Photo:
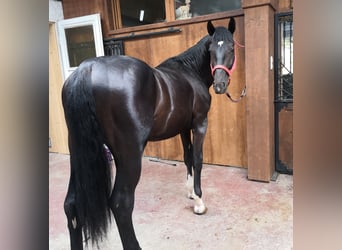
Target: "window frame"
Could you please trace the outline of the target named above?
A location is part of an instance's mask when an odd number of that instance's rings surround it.
[[[121,18],[120,4],[120,0],[108,0],[111,1],[111,8],[108,9],[112,12],[108,15],[113,17],[112,24],[108,33],[109,36],[117,36],[123,34],[152,30],[153,29],[158,29],[167,28],[179,25],[198,23],[204,21],[225,18],[228,16],[242,16],[243,12],[242,8],[239,9],[213,13],[205,15],[197,16],[186,19],[176,19],[175,12],[175,5],[174,0],[165,0],[165,22],[134,26],[130,27],[122,27]]]
[[[57,31],[59,42],[59,48],[60,52],[63,71],[63,79],[66,80],[67,78],[78,66],[74,67],[70,65],[65,30],[70,28],[74,28],[86,26],[92,26],[95,46],[96,57],[104,55],[104,50],[102,38],[102,30],[100,20],[100,14],[97,13],[89,15],[66,19],[61,20],[57,22]]]

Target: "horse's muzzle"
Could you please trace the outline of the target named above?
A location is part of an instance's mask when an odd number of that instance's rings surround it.
[[[227,88],[229,84],[230,79],[228,79],[227,82],[214,82],[213,85],[214,90],[216,94],[222,94],[226,93]]]

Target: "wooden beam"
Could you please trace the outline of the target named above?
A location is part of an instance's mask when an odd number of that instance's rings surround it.
[[[165,12],[166,16],[165,20],[166,22],[173,21],[176,19],[175,16],[175,7],[174,0],[165,0]]]
[[[245,50],[247,97],[247,144],[248,166],[248,178],[252,180],[263,181],[269,182],[275,169],[274,150],[274,72],[271,58],[274,58],[274,13],[278,2],[274,0],[244,0],[242,6],[245,13]]]

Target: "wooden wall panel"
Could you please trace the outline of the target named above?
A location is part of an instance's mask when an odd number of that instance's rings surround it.
[[[284,12],[289,11],[293,9],[293,0],[279,0],[278,5],[278,11],[280,12]]]
[[[204,146],[204,162],[217,164],[247,167],[246,142],[246,105],[244,100],[239,103],[233,103],[224,95],[216,95],[211,89],[212,99],[212,105],[209,114],[209,124]],[[135,57],[145,61],[152,66],[156,66],[164,60],[180,53],[197,43],[201,38],[207,34],[207,22],[203,21],[189,25],[176,25],[183,31],[174,34],[146,39],[129,40],[124,42],[125,54]],[[159,158],[177,160],[183,160],[183,154],[180,137],[178,136],[171,139],[159,142],[149,142],[145,151],[145,155]],[[244,57],[244,49],[236,47],[238,60],[237,68],[233,75],[229,89],[232,96],[238,97],[245,84]],[[237,27],[234,37],[238,41],[243,44],[244,42],[244,25],[243,16],[236,17]],[[228,18],[213,21],[214,25],[228,26]]]
[[[293,169],[293,104],[291,104],[281,110],[279,114],[279,138],[281,141],[281,143],[279,143],[279,160],[290,169]]]
[[[61,68],[58,49],[57,42],[55,24],[49,24],[49,136],[53,146],[49,148],[49,152],[69,153],[68,149],[67,140],[67,130],[66,125],[64,120],[64,116],[61,99],[61,91],[63,83],[62,73]]]
[[[101,17],[102,32],[104,37],[108,36],[108,31],[111,30],[114,25],[113,21],[113,17],[110,10],[112,9],[113,0],[63,0],[62,4],[64,17],[65,19],[99,13]]]

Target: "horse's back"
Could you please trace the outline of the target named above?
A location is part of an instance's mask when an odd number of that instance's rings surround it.
[[[152,79],[153,75],[152,69],[144,62],[138,59],[132,57],[126,56],[105,56],[103,57],[99,57],[86,60],[81,64],[77,70],[81,71],[87,68],[91,73],[91,78],[92,84],[94,88],[98,87],[107,88],[117,92],[124,91],[128,89],[133,89],[137,91],[141,88],[146,87],[149,85],[153,85]]]
[[[153,77],[153,73],[151,68],[144,62],[138,59],[132,57],[126,56],[104,56],[102,57],[91,58],[82,62],[78,67],[69,77],[65,82],[64,86],[71,85],[76,82],[76,79],[87,78],[86,80],[90,81],[94,88],[98,86],[119,90],[123,90],[126,88],[138,87],[137,85],[142,84],[145,79]],[[149,84],[147,81],[143,84]]]

